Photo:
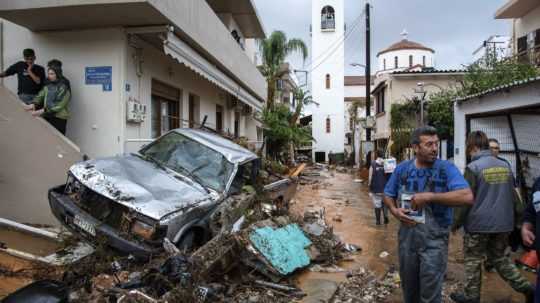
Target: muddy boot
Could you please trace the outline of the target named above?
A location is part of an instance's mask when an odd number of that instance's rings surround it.
[[[480,298],[471,299],[466,297],[465,294],[459,292],[455,292],[451,294],[450,293],[450,297],[454,302],[459,303],[480,303]]]
[[[379,208],[375,208],[376,221],[376,225],[381,225],[380,216],[381,218],[381,209]]]

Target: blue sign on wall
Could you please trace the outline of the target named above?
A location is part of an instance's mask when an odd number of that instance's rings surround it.
[[[102,85],[103,91],[112,91],[112,66],[103,66],[99,67],[85,67],[85,85]]]

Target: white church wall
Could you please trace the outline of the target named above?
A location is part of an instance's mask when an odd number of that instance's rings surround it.
[[[425,67],[435,67],[434,55],[431,51],[423,50],[405,49],[403,50],[398,50],[385,53],[378,56],[378,73],[383,72],[390,72],[402,70],[406,69],[410,67],[409,57],[413,55],[413,62],[412,66],[417,65],[423,65],[423,58],[425,55]],[[395,68],[395,57],[398,57],[398,68]],[[386,64],[384,63],[386,60]]]
[[[344,34],[344,0],[312,0],[312,58],[322,58],[313,62],[314,66],[320,65],[312,72],[312,90],[313,97],[320,105],[313,110],[313,135],[316,141],[313,144],[313,159],[316,152],[324,152],[326,162],[328,159],[328,153],[344,153],[345,130],[344,89],[344,48],[343,44],[329,52],[328,47],[335,46],[335,42]],[[327,5],[332,6],[335,12],[335,31],[321,30],[321,10]],[[326,77],[328,74],[330,78],[330,87],[326,88]],[[329,131],[327,131],[327,118],[330,123]]]

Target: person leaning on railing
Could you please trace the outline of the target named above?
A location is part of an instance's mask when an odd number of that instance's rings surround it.
[[[63,77],[62,70],[60,67],[55,65],[48,68],[48,80],[46,84],[34,99],[32,104],[25,106],[26,111],[32,111],[32,115],[36,117],[42,117],[60,132],[64,135],[66,134],[66,127],[69,116],[68,104],[69,104],[71,97],[71,92]]]

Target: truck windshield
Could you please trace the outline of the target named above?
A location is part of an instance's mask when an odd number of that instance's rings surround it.
[[[139,153],[146,157],[150,157],[152,161],[155,161],[183,175],[190,177],[203,186],[207,187],[219,192],[224,191],[232,173],[234,165],[226,160],[223,155],[198,142],[176,132],[171,132],[141,150]]]

